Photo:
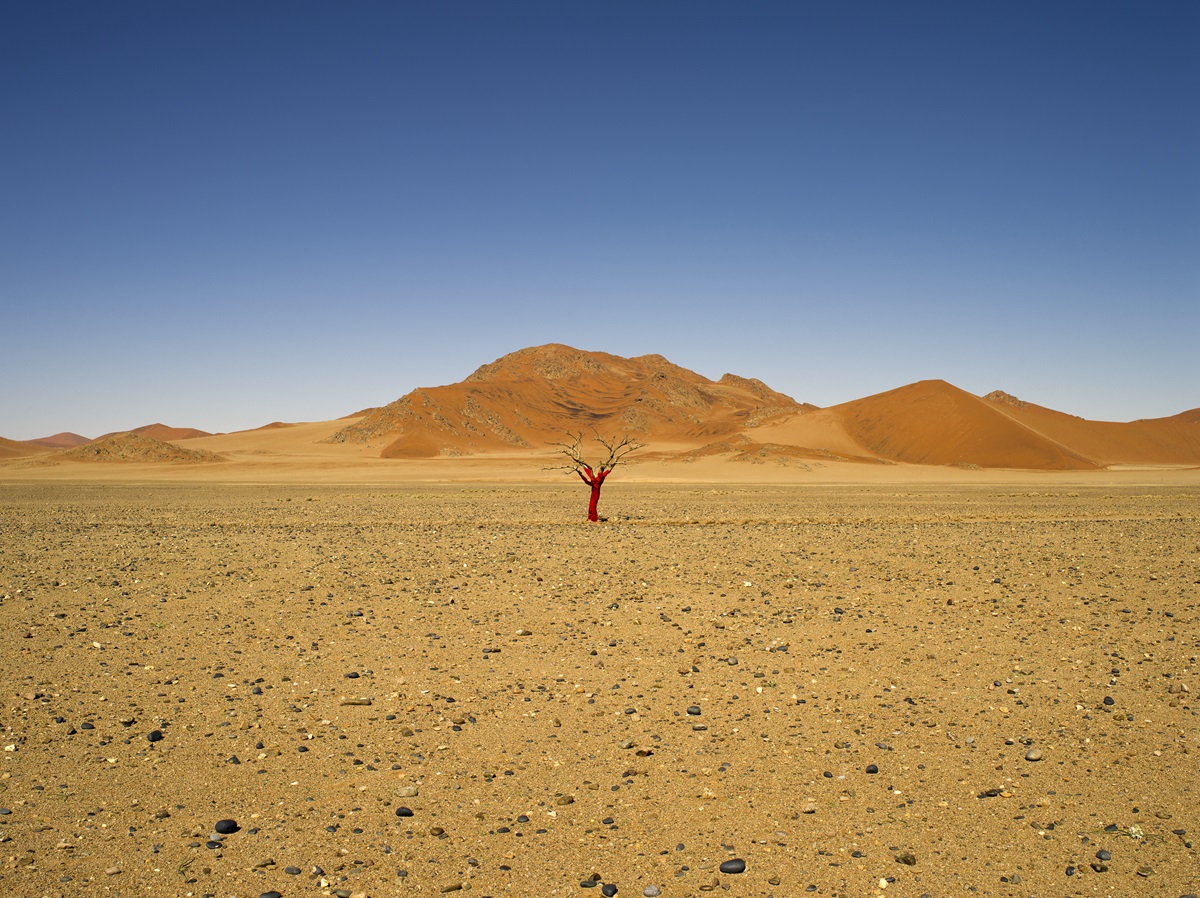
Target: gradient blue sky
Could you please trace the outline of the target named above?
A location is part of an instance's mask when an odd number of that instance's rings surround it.
[[[552,341],[626,356],[655,352],[714,379],[726,371],[757,377],[800,400],[827,406],[932,377],[980,394],[997,389],[1089,419],[1164,417],[1200,405],[1200,10],[1198,2],[811,3],[601,2],[255,3],[6,3],[0,14],[0,322],[4,351],[0,435],[21,440],[70,429],[88,436],[154,422],[228,432],[280,420],[322,420],[393,400],[415,387],[454,382],[509,351]]]

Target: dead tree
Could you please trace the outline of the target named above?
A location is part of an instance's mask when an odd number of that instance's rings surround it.
[[[574,472],[591,489],[588,510],[588,521],[595,522],[599,520],[598,511],[598,503],[602,486],[609,473],[630,453],[645,446],[640,441],[628,435],[619,438],[602,436],[594,432],[594,438],[608,455],[600,465],[591,465],[583,458],[583,433],[568,434],[571,438],[570,442],[562,442],[554,444],[569,461],[559,468]]]

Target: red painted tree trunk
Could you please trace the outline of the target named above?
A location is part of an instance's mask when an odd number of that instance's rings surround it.
[[[581,478],[591,489],[588,511],[588,522],[599,522],[598,509],[598,503],[603,482],[609,471],[602,469],[598,475],[593,474],[591,468],[585,466],[583,470],[578,472]]]
[[[598,503],[602,484],[602,480],[596,479],[591,484],[591,491],[588,510],[588,520],[591,522],[598,522]]]

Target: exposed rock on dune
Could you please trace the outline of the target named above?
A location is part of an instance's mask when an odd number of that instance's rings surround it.
[[[758,381],[729,375],[715,382],[655,355],[627,358],[552,344],[514,352],[477,370],[459,384],[418,389],[336,433],[332,441],[382,442],[383,457],[424,457],[472,452],[537,448],[562,438],[565,431],[592,428],[633,433],[647,439],[691,439],[705,442],[799,410],[804,406]]]
[[[117,462],[136,463],[157,462],[164,463],[190,464],[220,462],[226,459],[221,455],[203,450],[190,449],[135,433],[128,432],[101,439],[83,446],[61,451],[46,457],[46,461]]]

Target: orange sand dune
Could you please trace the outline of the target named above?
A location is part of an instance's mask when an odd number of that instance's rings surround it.
[[[72,432],[61,432],[51,436],[24,441],[37,446],[53,449],[71,448],[88,443],[91,439]]]
[[[0,459],[20,458],[40,455],[50,451],[47,447],[36,444],[32,441],[15,441],[0,437]]]
[[[847,433],[870,453],[884,459],[921,465],[950,465],[1048,470],[1085,470],[1100,467],[1072,449],[1034,431],[997,410],[993,404],[938,379],[920,382],[831,408],[841,418]]]
[[[1195,409],[1167,418],[1145,419],[1127,423],[1091,421],[1022,401],[1001,392],[992,392],[983,399],[1010,419],[1059,444],[1066,445],[1098,465],[1187,465],[1200,464],[1200,409]]]
[[[776,421],[747,431],[747,436],[756,442],[781,444],[807,448],[827,457],[842,458],[849,460],[879,460],[851,436],[841,415],[831,409],[808,409]]]

